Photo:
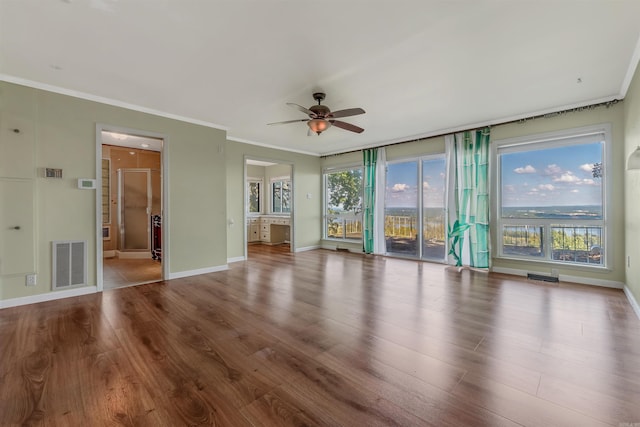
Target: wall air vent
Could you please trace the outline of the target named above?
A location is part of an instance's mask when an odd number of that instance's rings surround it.
[[[557,277],[544,275],[540,274],[528,273],[527,275],[527,279],[532,280],[543,281],[548,282],[557,283],[559,282],[559,278]]]
[[[54,290],[59,290],[79,286],[86,285],[87,281],[87,241],[52,241],[52,264],[53,272],[52,277]]]

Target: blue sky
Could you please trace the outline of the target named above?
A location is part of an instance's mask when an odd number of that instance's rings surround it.
[[[596,163],[602,161],[602,143],[592,143],[540,150],[504,154],[501,156],[502,202],[505,207],[569,206],[574,205],[602,205],[602,180],[598,178],[593,178],[591,167]]]
[[[423,182],[421,186],[418,184],[418,166],[417,162],[392,163],[387,166],[387,183],[385,195],[385,205],[392,208],[403,207],[417,207],[417,190],[421,187],[424,189],[424,207],[443,207],[444,188],[445,178],[445,163],[444,159],[423,160]]]

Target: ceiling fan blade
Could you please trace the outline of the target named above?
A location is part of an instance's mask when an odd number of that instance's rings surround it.
[[[357,133],[361,133],[365,130],[364,129],[359,127],[352,124],[337,120],[329,120],[333,125],[343,129]]]
[[[316,118],[317,116],[313,111],[309,110],[309,109],[294,103],[288,103],[286,104],[308,115],[313,118]]]
[[[362,114],[366,113],[364,112],[366,111],[361,108],[349,108],[351,109],[346,109],[335,111],[329,114],[328,114],[327,118],[339,118],[357,115]]]
[[[269,123],[266,125],[277,125],[293,123],[300,122],[305,122],[309,120],[307,119],[297,119],[295,120],[291,120],[279,122]]]

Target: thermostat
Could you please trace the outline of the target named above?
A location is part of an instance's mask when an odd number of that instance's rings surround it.
[[[78,180],[78,188],[81,189],[95,189],[96,187],[96,180],[94,179],[85,179],[81,178],[79,179]]]

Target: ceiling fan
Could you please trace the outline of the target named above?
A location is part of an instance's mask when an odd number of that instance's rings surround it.
[[[318,92],[313,94],[313,98],[319,103],[310,107],[306,108],[294,103],[288,103],[286,104],[308,115],[309,119],[299,119],[273,123],[267,125],[276,125],[300,122],[307,122],[309,129],[309,135],[313,132],[319,135],[324,131],[333,125],[342,129],[357,133],[362,133],[364,129],[349,123],[335,119],[363,114],[366,112],[361,108],[352,108],[340,110],[333,112],[326,106],[320,104],[325,98],[325,93]]]

